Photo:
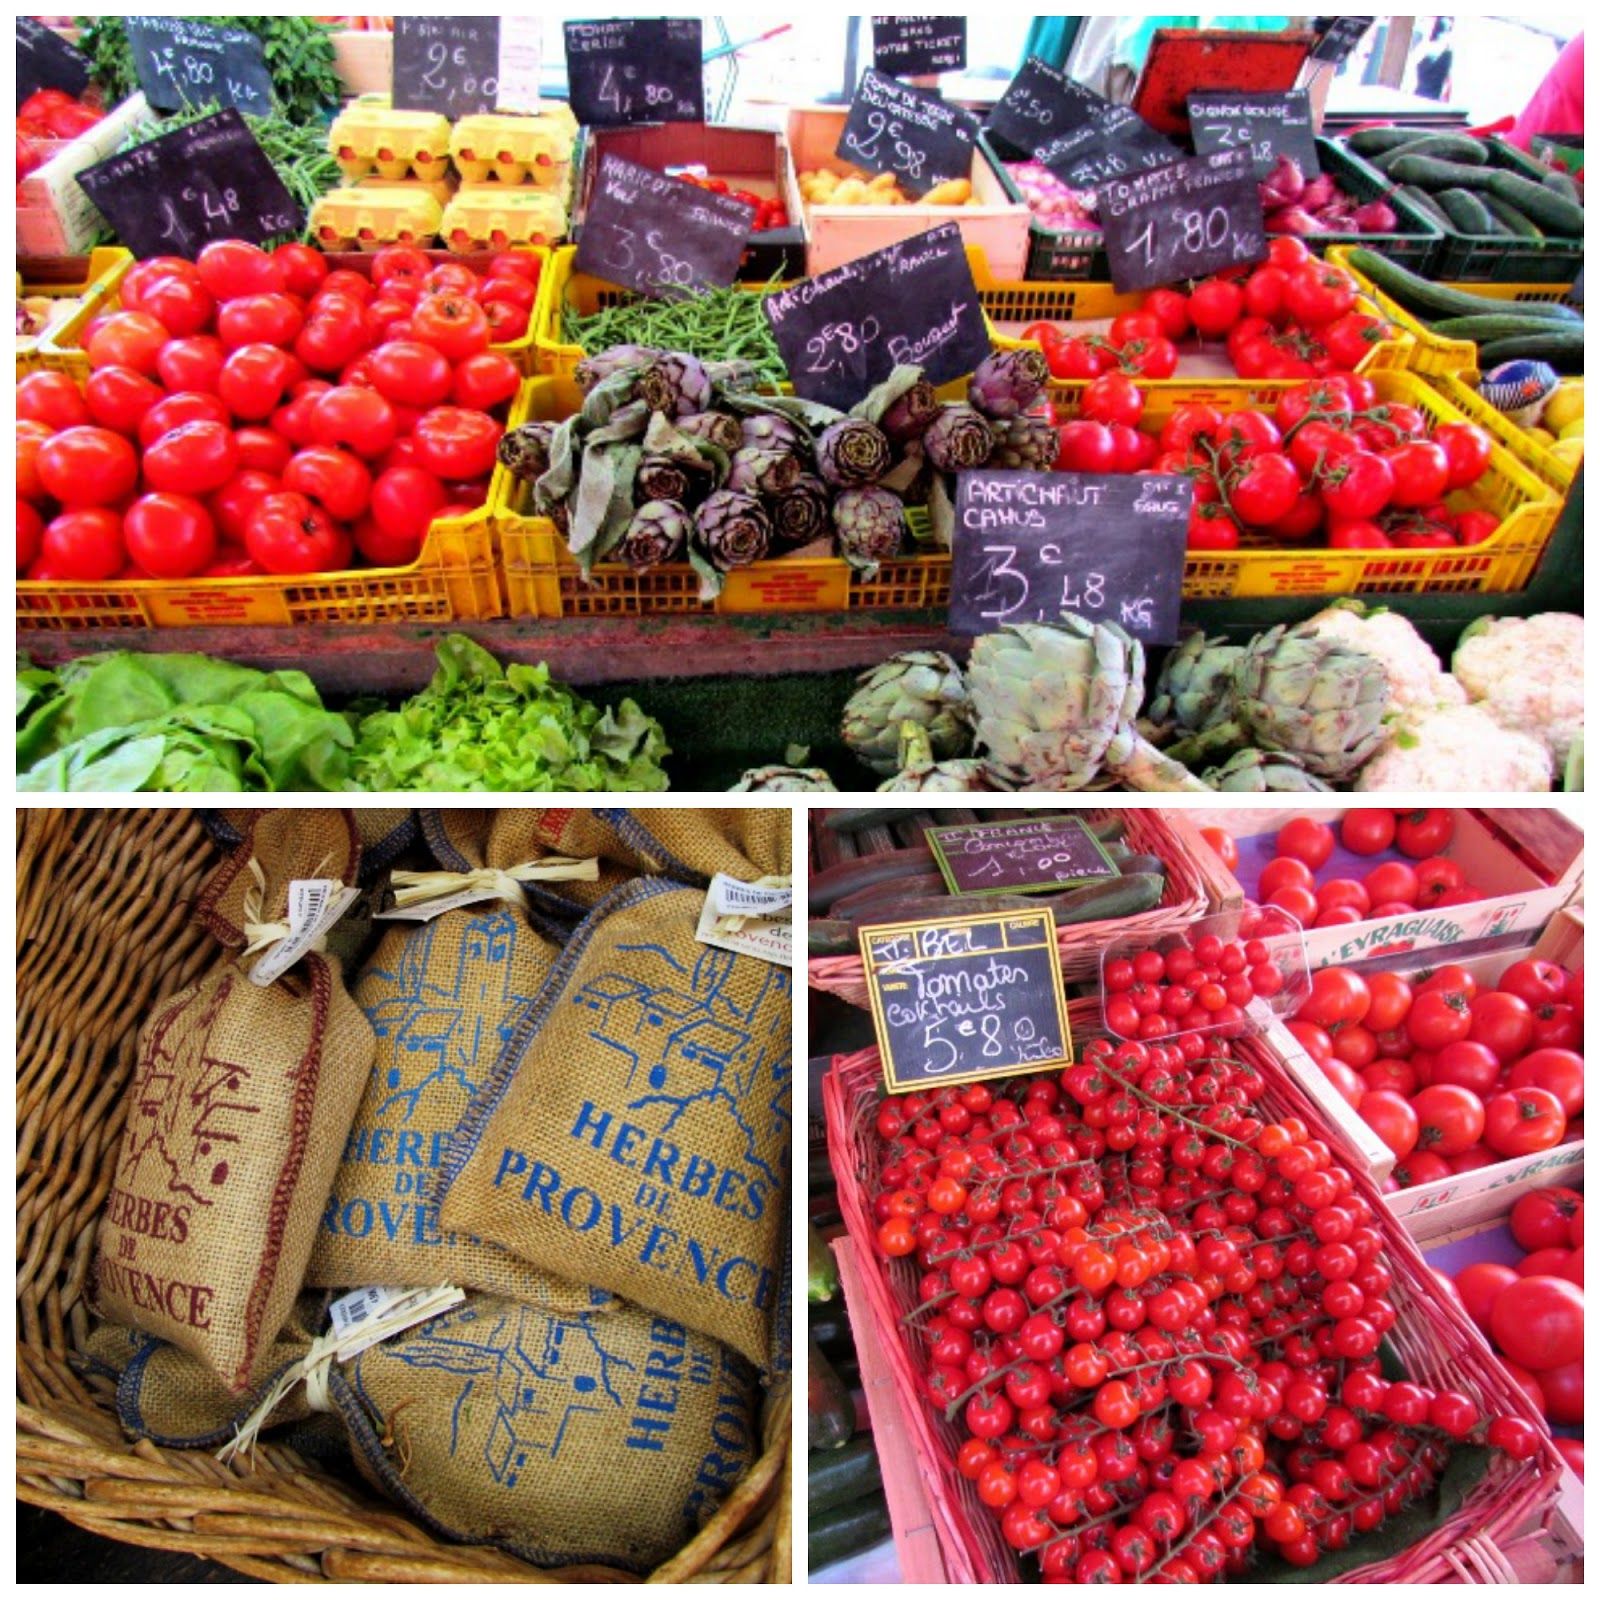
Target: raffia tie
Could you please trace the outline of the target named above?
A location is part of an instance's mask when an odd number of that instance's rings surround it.
[[[265,874],[257,858],[252,857],[247,865],[253,881],[246,891],[244,902],[244,931],[246,942],[242,955],[250,956],[266,949],[290,935],[293,930],[286,921],[263,921],[266,887]],[[332,857],[324,857],[310,877],[321,878],[331,868]],[[326,950],[326,933],[313,940],[307,949],[320,953]]]
[[[395,907],[404,908],[448,898],[459,893],[482,891],[496,899],[527,909],[524,883],[597,880],[600,873],[598,859],[552,856],[506,869],[486,867],[465,872],[396,870],[391,876]]]

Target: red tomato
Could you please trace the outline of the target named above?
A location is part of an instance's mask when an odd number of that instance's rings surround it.
[[[1346,812],[1339,825],[1340,841],[1344,848],[1355,855],[1376,855],[1389,847],[1394,838],[1395,826],[1392,812],[1386,808],[1358,807]]]
[[[1358,311],[1354,311],[1336,319],[1319,330],[1320,337],[1332,360],[1339,369],[1349,371],[1357,369],[1376,345],[1397,338],[1397,330],[1383,318]]]
[[[1465,967],[1455,964],[1445,963],[1434,969],[1417,987],[1417,993],[1437,992],[1460,995],[1469,1002],[1477,996],[1478,988],[1475,978]]]
[[[1531,1087],[1508,1090],[1495,1095],[1485,1104],[1484,1140],[1501,1157],[1519,1156],[1550,1148],[1560,1142],[1566,1130],[1566,1117],[1556,1096],[1548,1090]]]
[[[1351,907],[1358,913],[1358,920],[1369,912],[1371,907],[1370,895],[1359,881],[1351,879],[1331,879],[1320,885],[1316,892],[1319,911],[1323,912],[1340,907]]]
[[[1314,871],[1326,865],[1334,850],[1334,834],[1328,825],[1306,817],[1293,817],[1278,831],[1275,846],[1278,855],[1295,858]]]
[[[1122,368],[1146,378],[1158,380],[1172,377],[1178,365],[1178,351],[1173,341],[1163,336],[1135,341],[1123,346],[1119,354]]]
[[[1471,1014],[1468,1000],[1460,994],[1426,989],[1416,994],[1405,1021],[1406,1032],[1417,1049],[1437,1052],[1450,1044],[1467,1038],[1471,1027]]]
[[[85,384],[85,401],[93,420],[100,426],[128,436],[137,434],[142,420],[163,398],[163,388],[132,368],[116,366],[106,366],[91,372]]]
[[[290,442],[282,435],[269,428],[247,427],[236,430],[235,436],[240,470],[258,471],[279,477],[287,466],[292,453]]]
[[[1535,1088],[1549,1092],[1559,1102],[1566,1117],[1570,1119],[1582,1113],[1584,1099],[1584,1058],[1574,1050],[1562,1048],[1541,1048],[1533,1051],[1515,1062],[1510,1071],[1509,1086],[1515,1090]]]
[[[218,393],[237,418],[258,422],[270,416],[296,379],[299,363],[285,351],[267,344],[251,344],[234,350],[226,358],[219,377]]]
[[[475,301],[462,295],[446,294],[426,297],[412,317],[412,331],[417,341],[434,346],[453,364],[486,350],[490,342],[490,330],[483,308]]]
[[[250,517],[257,505],[268,495],[282,492],[281,477],[275,473],[242,466],[238,473],[210,497],[207,505],[221,541],[242,546]]]
[[[1361,447],[1341,425],[1316,419],[1297,422],[1279,421],[1278,426],[1286,432],[1293,427],[1293,436],[1288,445],[1291,459],[1302,476],[1309,480],[1323,467],[1331,468],[1342,459],[1361,452]],[[1280,401],[1274,417],[1284,410],[1284,401]]]
[[[173,393],[190,391],[216,393],[219,384],[221,369],[226,353],[221,341],[208,333],[171,340],[162,349],[157,358],[157,374],[167,390]]]
[[[1269,264],[1259,268],[1243,283],[1244,307],[1247,314],[1280,325],[1284,317],[1284,296],[1289,274],[1281,268]]]
[[[1384,1057],[1374,1061],[1360,1072],[1361,1079],[1365,1088],[1371,1090],[1386,1089],[1408,1097],[1418,1089],[1417,1075],[1407,1060],[1390,1057]]]
[[[1481,1328],[1487,1330],[1493,1303],[1505,1289],[1517,1281],[1517,1275],[1512,1267],[1498,1263],[1480,1262],[1467,1266],[1455,1275],[1454,1282],[1460,1300],[1469,1317]]]
[[[21,574],[32,564],[39,554],[45,523],[37,508],[19,496],[16,500],[16,571]]]
[[[1318,328],[1348,314],[1355,304],[1356,282],[1342,269],[1314,260],[1306,262],[1291,272],[1284,290],[1284,306],[1292,320],[1310,328]]]
[[[1263,869],[1260,877],[1259,890],[1262,895],[1269,896],[1280,888],[1293,887],[1311,890],[1315,887],[1315,877],[1311,866],[1297,856],[1289,855],[1280,855],[1268,863]]]
[[[1267,897],[1266,903],[1285,912],[1303,926],[1311,926],[1319,914],[1314,894],[1309,890],[1292,885],[1280,888]]]
[[[1197,498],[1191,507],[1187,525],[1186,548],[1198,551],[1222,551],[1238,549],[1242,539],[1242,528],[1221,504],[1201,501]]]
[[[1262,451],[1248,459],[1241,476],[1233,483],[1230,492],[1230,503],[1234,513],[1242,523],[1256,527],[1268,526],[1283,519],[1295,505],[1301,491],[1300,479],[1288,456],[1275,451]]]
[[[374,481],[371,497],[371,517],[382,532],[393,538],[413,542],[418,551],[431,523],[446,503],[445,490],[437,478],[419,468],[402,466],[390,468],[380,473]]]
[[[1142,416],[1144,405],[1143,395],[1135,382],[1123,374],[1114,372],[1093,379],[1084,391],[1080,404],[1081,415],[1090,421],[1136,427]]]
[[[1218,337],[1226,334],[1237,324],[1245,308],[1243,289],[1236,283],[1209,278],[1196,286],[1189,299],[1188,312],[1195,331],[1205,337]]]
[[[1487,1095],[1494,1087],[1502,1070],[1500,1060],[1488,1046],[1470,1039],[1450,1043],[1436,1053],[1431,1076],[1434,1083],[1463,1087],[1480,1096]]]
[[[1571,1221],[1583,1205],[1582,1193],[1567,1187],[1553,1186],[1523,1195],[1512,1205],[1509,1221],[1511,1235],[1522,1249],[1530,1252],[1554,1248],[1570,1247]]]
[[[1583,1292],[1565,1279],[1536,1276],[1519,1279],[1505,1288],[1495,1301],[1490,1316],[1490,1330],[1497,1345],[1512,1361],[1537,1373],[1581,1360],[1583,1351]]]
[[[1062,381],[1090,379],[1113,369],[1116,358],[1104,342],[1081,337],[1063,337],[1043,347],[1052,377]]]
[[[1417,869],[1418,892],[1417,905],[1425,907],[1443,903],[1444,896],[1466,888],[1464,872],[1456,862],[1447,857],[1435,857],[1420,863]]]
[[[148,377],[156,373],[159,354],[169,337],[168,329],[154,317],[144,312],[118,311],[106,316],[88,337],[85,347],[91,368],[114,366],[128,367]]]
[[[1055,464],[1057,470],[1097,473],[1108,473],[1113,469],[1115,458],[1115,442],[1109,428],[1102,423],[1081,419],[1068,422],[1060,430],[1060,446]]]
[[[194,420],[167,431],[146,449],[143,461],[144,479],[151,490],[173,495],[203,496],[223,486],[238,470],[238,449],[232,431],[222,423]]]
[[[494,469],[498,444],[504,430],[500,424],[482,413],[457,407],[441,406],[427,411],[417,422],[411,436],[417,464],[447,482],[459,482],[487,476]]]
[[[508,357],[491,350],[468,358],[455,368],[453,382],[453,396],[455,404],[470,409],[489,411],[510,400],[517,392],[521,382],[521,374],[515,363]]]
[[[145,413],[138,426],[140,446],[147,451],[166,435],[178,428],[193,423],[204,422],[226,427],[231,420],[227,405],[219,396],[201,391],[185,391],[160,400]]]
[[[1487,431],[1471,423],[1447,423],[1439,425],[1434,431],[1433,441],[1445,451],[1449,472],[1447,487],[1452,490],[1470,486],[1483,476],[1490,464],[1492,441]]]
[[[189,495],[159,492],[140,496],[129,509],[124,520],[124,535],[129,557],[149,577],[161,579],[189,578],[198,574],[215,558],[217,541],[212,517],[204,505]]]
[[[285,266],[257,246],[238,240],[215,240],[201,250],[194,264],[200,280],[211,295],[221,302],[252,295],[283,292],[286,286]]]
[[[1581,1426],[1584,1421],[1584,1362],[1579,1360],[1543,1370],[1539,1374],[1540,1387],[1545,1399],[1544,1413],[1549,1422],[1558,1426]]]
[[[43,423],[55,431],[89,423],[94,420],[83,391],[69,374],[53,371],[35,371],[17,381],[15,392],[16,413],[18,417]]]
[[[326,256],[320,251],[306,244],[291,242],[278,245],[271,253],[281,272],[284,290],[307,300],[316,293],[329,275],[329,266]]]
[[[67,429],[44,440],[39,446],[35,464],[39,483],[48,495],[66,509],[113,505],[131,492],[138,480],[138,460],[130,443],[123,435],[90,424]]]
[[[415,340],[387,342],[372,353],[369,363],[373,386],[390,401],[424,408],[444,402],[452,393],[453,373],[451,363],[438,349]]]
[[[1391,548],[1394,543],[1379,524],[1368,520],[1358,519],[1354,520],[1330,520],[1328,540],[1329,548],[1348,549]]]
[[[1525,1052],[1531,1044],[1534,1024],[1533,1013],[1526,1003],[1515,995],[1491,991],[1479,994],[1471,1003],[1472,1025],[1469,1038],[1487,1046],[1494,1054],[1499,1064],[1506,1064]]]
[[[1418,884],[1415,870],[1403,862],[1385,862],[1368,873],[1363,882],[1374,904],[1397,902],[1415,905],[1418,893]]]
[[[482,302],[490,330],[492,348],[506,345],[522,339],[526,336],[531,318],[531,311],[494,296]]]
[[[1411,1106],[1418,1120],[1418,1148],[1429,1150],[1442,1156],[1456,1155],[1475,1145],[1485,1132],[1486,1116],[1484,1102],[1473,1091],[1454,1085],[1435,1081],[1412,1098]]]
[[[245,544],[251,558],[269,573],[292,575],[338,570],[349,565],[351,549],[349,539],[336,528],[326,512],[302,493],[284,492],[264,497],[255,508],[246,528]]]
[[[1502,974],[1496,986],[1504,992],[1517,996],[1532,1006],[1559,1002],[1564,999],[1567,986],[1567,974],[1558,964],[1536,958],[1527,958],[1513,963]]]
[[[231,351],[249,345],[266,344],[286,348],[293,346],[306,320],[297,303],[285,293],[244,296],[228,301],[220,309],[217,316],[217,334],[225,348]]]
[[[1181,339],[1191,328],[1187,297],[1179,291],[1168,288],[1159,288],[1146,293],[1141,308],[1156,318],[1162,335],[1171,340]]]
[[[1535,1049],[1551,1048],[1574,1050],[1581,1044],[1582,1026],[1575,1007],[1565,1004],[1547,1004],[1534,1007],[1532,1044]]]
[[[1416,1147],[1420,1132],[1419,1119],[1410,1102],[1400,1095],[1387,1090],[1369,1091],[1364,1095],[1358,1114],[1397,1157],[1404,1158]]]
[[[1239,858],[1237,846],[1233,836],[1223,828],[1209,826],[1201,829],[1201,834],[1225,867],[1232,871],[1237,869]]]
[[[80,582],[99,582],[115,577],[123,569],[127,554],[122,531],[122,516],[103,506],[64,511],[45,527],[40,544],[40,560],[52,569],[52,575],[62,580]]]
[[[209,329],[217,309],[215,299],[201,284],[197,276],[171,273],[151,282],[138,296],[137,309],[155,318],[172,338],[183,338],[202,333]]]
[[[321,373],[339,373],[371,347],[371,334],[359,310],[340,316],[327,314],[319,309],[304,324],[294,342],[294,354],[310,370]]]
[[[382,455],[394,442],[397,435],[397,419],[391,403],[376,391],[352,385],[341,385],[327,389],[312,401],[309,418],[311,438],[314,442],[327,445],[343,445],[363,458],[372,459]]]
[[[371,475],[358,456],[336,446],[314,444],[296,452],[282,476],[285,489],[307,496],[338,522],[352,522],[367,509],[371,491]]]
[[[39,501],[48,497],[38,475],[38,454],[44,443],[53,437],[53,431],[48,425],[23,419],[15,425],[16,493],[27,501]]]
[[[1119,348],[1132,341],[1161,336],[1164,332],[1161,322],[1152,311],[1143,308],[1135,312],[1125,312],[1116,316],[1111,323],[1108,336],[1111,343]]]
[[[1379,1033],[1399,1027],[1409,1011],[1413,1000],[1411,985],[1397,973],[1379,972],[1366,977],[1370,1000],[1368,1010],[1363,1020],[1366,1026]]]
[[[1395,481],[1391,464],[1381,456],[1365,451],[1357,450],[1333,457],[1318,471],[1318,487],[1331,514],[1354,520],[1373,518],[1388,506],[1394,493]]]

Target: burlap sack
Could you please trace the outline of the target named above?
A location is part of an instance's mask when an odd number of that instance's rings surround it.
[[[663,879],[640,879],[609,896],[569,941],[552,980],[519,1022],[510,1045],[473,1101],[441,1170],[442,1225],[469,1228],[547,1270],[571,1273],[727,1342],[757,1365],[767,1362],[781,1236],[785,1234],[790,1145],[790,974],[786,969],[699,943],[694,934],[706,894]]]
[[[431,921],[379,923],[386,930],[351,989],[377,1036],[376,1057],[322,1216],[306,1282],[331,1287],[451,1285],[503,1294],[569,1313],[608,1303],[610,1296],[541,1271],[467,1232],[443,1231],[430,1193],[435,1173],[469,1103],[507,1042],[514,1022],[536,997],[555,964],[560,948],[535,930],[521,904],[495,899],[444,912]],[[451,847],[443,864],[456,871],[521,865],[502,845],[493,811],[450,812]]]
[[[686,1543],[752,1463],[756,1452],[752,1373],[733,1352],[660,1316],[632,1307],[563,1318],[513,1300],[473,1295],[466,1304],[329,1369],[328,1396],[348,1427],[355,1460],[380,1488],[444,1535],[470,1543],[499,1545],[541,1566],[602,1562],[643,1573]]]
[[[268,987],[249,980],[260,956],[244,946],[287,915],[289,884],[294,878],[327,877],[353,882],[360,855],[354,824],[348,811],[300,810],[259,813],[248,836],[208,882],[197,903],[196,917],[230,951],[205,978],[163,1001],[144,1026],[114,1178],[98,1234],[91,1295],[100,1312],[198,1356],[232,1393],[244,1394],[261,1378],[303,1279],[321,1213],[376,1049],[372,1028],[347,993],[337,958],[311,951]]]
[[[595,856],[635,872],[703,885],[718,871],[747,882],[766,876],[790,874],[791,821],[789,811],[763,808],[604,808],[546,807],[521,811],[531,838],[548,851],[579,857]]]
[[[361,844],[360,877],[364,883],[373,881],[420,839],[416,813],[408,808],[361,807],[355,809],[354,816]],[[245,807],[204,808],[197,814],[213,840],[223,849],[231,852],[241,843],[257,813],[255,808]]]

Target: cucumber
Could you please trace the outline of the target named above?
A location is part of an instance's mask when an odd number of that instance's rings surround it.
[[[1469,236],[1487,236],[1495,232],[1494,219],[1484,201],[1467,189],[1457,187],[1441,190],[1436,197],[1439,207],[1447,214],[1452,231]]]
[[[1556,193],[1540,183],[1503,170],[1494,170],[1488,174],[1486,188],[1488,194],[1509,204],[1546,232],[1566,238],[1583,239],[1584,211],[1582,206]]]
[[[1044,898],[1041,903],[1051,908],[1057,927],[1128,917],[1153,909],[1158,905],[1165,885],[1164,873],[1155,872],[1125,873],[1121,876],[1071,890],[1059,896]]]
[[[821,1453],[810,1457],[808,1463],[807,1505],[811,1518],[866,1498],[881,1487],[881,1474],[874,1444],[870,1436],[855,1439],[838,1451]]]
[[[1427,191],[1413,185],[1396,187],[1396,195],[1407,202],[1442,230],[1449,231],[1453,225],[1450,217],[1440,206],[1434,196]]]
[[[1581,204],[1581,194],[1576,183],[1570,174],[1559,170],[1551,170],[1544,175],[1541,181],[1544,187],[1574,203]]]
[[[1584,337],[1581,329],[1552,329],[1542,333],[1515,335],[1480,345],[1479,354],[1480,370],[1487,371],[1503,362],[1519,359],[1544,360],[1562,374],[1579,374],[1583,373]]]
[[[1382,126],[1357,130],[1346,137],[1344,142],[1348,149],[1357,155],[1367,158],[1400,148],[1418,138],[1420,133],[1414,128],[1402,128],[1390,126]]]
[[[849,955],[856,953],[858,947],[854,927],[841,919],[810,919],[807,929],[807,956]]]
[[[936,871],[928,873],[915,873],[866,887],[836,899],[829,908],[830,919],[852,919],[861,911],[869,909],[876,903],[909,895],[935,895],[950,892],[941,873]]]
[[[808,1303],[820,1303],[832,1300],[839,1293],[839,1282],[832,1252],[815,1227],[808,1221],[807,1232],[808,1246],[807,1293]]]
[[[926,872],[937,867],[931,852],[926,846],[885,851],[844,861],[811,876],[808,883],[808,907],[813,915],[824,915],[835,901],[857,891],[901,877]]]
[[[1488,160],[1487,152],[1482,142],[1469,136],[1436,133],[1422,135],[1373,159],[1372,164],[1388,172],[1394,160],[1407,156],[1417,156],[1458,163],[1475,167],[1486,165]]]
[[[1492,314],[1444,319],[1433,324],[1431,330],[1442,338],[1470,340],[1481,343],[1489,343],[1505,338],[1538,335],[1548,331],[1550,324],[1542,319],[1521,317],[1511,310],[1501,314]]]
[[[1389,164],[1388,175],[1401,184],[1414,184],[1435,193],[1447,188],[1458,187],[1481,189],[1487,186],[1488,174],[1481,168],[1463,163],[1438,160],[1429,157],[1400,154]]]
[[[1484,204],[1497,220],[1514,236],[1525,239],[1543,239],[1543,232],[1516,207],[1491,193],[1484,196]]]
[[[861,1553],[888,1537],[891,1529],[886,1499],[881,1491],[871,1497],[836,1509],[820,1517],[810,1518],[808,1524],[808,1571],[814,1575],[824,1567]]]
[[[812,1450],[831,1450],[843,1447],[853,1434],[855,1421],[854,1406],[849,1392],[813,1338],[808,1332],[808,1448]]]
[[[1406,309],[1424,320],[1484,314],[1505,310],[1508,302],[1475,295],[1441,285],[1421,277],[1374,251],[1355,246],[1349,253],[1348,264]],[[1581,325],[1582,318],[1570,309],[1553,302],[1517,302],[1518,314],[1541,318],[1556,324]]]

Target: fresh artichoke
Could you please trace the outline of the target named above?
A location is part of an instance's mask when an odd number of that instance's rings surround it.
[[[842,491],[833,502],[832,513],[839,552],[853,569],[870,578],[876,576],[880,563],[900,553],[905,542],[907,527],[902,502],[892,493],[877,486]]]
[[[958,402],[943,406],[921,440],[926,458],[940,471],[951,472],[976,469],[986,465],[994,447],[994,438],[987,420],[973,407]]]
[[[743,417],[741,422],[742,444],[745,448],[764,451],[782,452],[803,457],[809,454],[809,445],[799,426],[788,418],[776,413],[766,412]]]
[[[497,451],[499,461],[518,479],[528,481],[538,478],[546,471],[550,463],[550,445],[557,426],[554,422],[526,422],[507,431],[500,440]]]
[[[1164,662],[1146,710],[1146,717],[1161,742],[1177,733],[1197,732],[1225,719],[1229,712],[1232,669],[1243,653],[1243,647],[1207,638],[1203,629],[1189,629]]]
[[[713,411],[703,411],[676,418],[673,425],[679,432],[702,442],[712,444],[731,454],[740,448],[744,440],[739,419],[725,413]]]
[[[822,769],[770,765],[746,770],[728,792],[838,792],[828,774]]]
[[[1006,786],[1040,790],[1073,790],[1087,787],[1104,771],[1139,790],[1204,792],[1207,788],[1191,772],[1150,745],[1132,726],[1144,692],[1143,647],[1114,623],[1097,624],[1068,612],[1059,622],[1008,624],[975,640],[966,674],[975,713],[977,744]]]
[[[938,414],[940,406],[936,390],[928,380],[920,378],[887,407],[878,425],[894,445],[901,448],[922,436]]]
[[[968,793],[993,791],[998,787],[993,773],[983,761],[972,759],[935,760],[927,729],[912,720],[901,725],[899,771],[878,786],[878,792]]]
[[[687,454],[681,457],[661,454],[645,454],[640,460],[634,482],[634,498],[637,505],[659,501],[671,501],[686,505],[695,503],[714,486],[714,474],[710,462],[693,462]]]
[[[1328,792],[1331,786],[1309,772],[1297,758],[1285,753],[1271,753],[1258,749],[1248,749],[1236,753],[1223,766],[1210,769],[1201,774],[1202,781],[1214,790],[1228,792],[1264,793],[1269,792]]]
[[[693,526],[693,519],[681,504],[665,500],[651,500],[637,508],[622,538],[610,554],[636,571],[644,571],[677,558],[682,554]]]
[[[694,544],[712,567],[723,572],[751,564],[765,557],[771,542],[771,522],[761,504],[755,497],[727,490],[716,490],[696,510],[694,520]]]
[[[802,474],[789,488],[766,502],[772,524],[774,549],[792,550],[812,542],[831,531],[831,493],[820,479],[810,474]]]
[[[696,356],[683,352],[666,352],[658,355],[644,365],[635,381],[634,395],[653,411],[665,413],[669,417],[687,416],[705,411],[712,399],[712,381],[704,365]]]
[[[868,767],[880,774],[892,774],[898,769],[903,732],[908,723],[924,731],[934,760],[963,755],[971,746],[973,709],[961,669],[952,657],[941,651],[919,650],[899,654],[858,676],[857,687],[844,707],[841,731],[844,744]]]
[[[1049,377],[1049,369],[1041,350],[1028,346],[1021,349],[993,352],[982,361],[968,382],[968,402],[987,418],[998,420],[1014,418],[1027,411],[1042,392]]]
[[[624,344],[586,356],[578,364],[574,375],[581,390],[586,393],[603,381],[630,367],[641,367],[664,356],[664,352],[652,347]]]
[[[801,476],[802,466],[798,457],[786,451],[745,446],[733,453],[722,488],[749,495],[778,495],[794,485]]]
[[[1059,450],[1059,437],[1054,426],[1044,417],[1025,415],[991,423],[993,450],[985,465],[993,469],[1047,471],[1052,468]]]
[[[815,448],[817,470],[822,479],[836,489],[865,487],[877,482],[889,469],[892,463],[892,450],[888,439],[878,427],[862,419],[847,417],[831,424],[818,435]]]

